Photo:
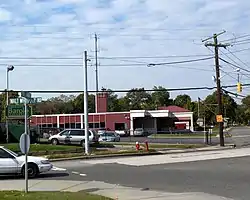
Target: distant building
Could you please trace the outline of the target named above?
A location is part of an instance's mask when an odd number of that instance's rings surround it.
[[[130,134],[133,135],[134,128],[143,128],[152,133],[159,132],[167,132],[170,130],[187,130],[194,131],[193,118],[193,112],[183,108],[176,106],[159,107],[158,110],[132,110],[125,112],[108,112],[107,110],[108,106],[107,102],[108,98],[107,93],[103,92],[97,95],[97,113],[89,113],[89,128],[104,128],[112,130],[130,130]],[[63,129],[68,128],[84,128],[84,113],[78,113],[76,114],[59,114],[37,115],[33,115],[30,121],[32,125],[37,125],[42,128],[59,128]]]

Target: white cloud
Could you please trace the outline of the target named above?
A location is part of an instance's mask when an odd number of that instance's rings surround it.
[[[161,56],[200,54],[210,54],[200,40],[224,29],[228,32],[219,38],[221,40],[233,37],[232,33],[239,35],[249,33],[249,13],[250,3],[246,0],[232,0],[228,1],[222,0],[139,0],[106,0],[106,5],[104,1],[94,0],[57,0],[51,1],[33,0],[28,3],[21,0],[5,0],[0,9],[0,22],[2,23],[0,57],[75,57],[79,59],[72,60],[36,60],[32,59],[22,60],[0,59],[0,68],[0,88],[5,88],[5,64],[11,64],[16,65],[16,69],[11,75],[11,87],[15,89],[48,90],[62,89],[83,90],[82,52],[87,49],[89,55],[93,56],[94,44],[93,33],[97,33],[99,37],[99,56],[104,57],[124,56],[128,57],[135,56]],[[114,89],[127,89],[135,87],[141,87],[150,88],[155,85],[162,85],[168,88],[204,86],[213,86],[211,79],[213,72],[213,60],[201,62],[170,66],[160,66],[153,68],[148,68],[146,63],[175,61],[189,58],[180,58],[122,59],[100,59],[100,86],[108,87]],[[95,87],[94,67],[89,67],[89,86],[92,91]],[[189,94],[194,98],[207,95],[211,91],[203,91]],[[244,61],[248,61],[248,50],[236,54]],[[227,76],[223,79],[223,84],[232,84],[234,79]],[[244,45],[231,47],[231,51],[246,48],[248,44]],[[47,65],[69,65],[67,66],[36,66],[40,64]],[[231,68],[224,65],[225,70],[230,72]],[[200,68],[201,70],[192,70],[187,68]],[[121,67],[126,64],[132,67]],[[17,65],[30,65],[25,67]],[[243,75],[243,81],[247,82]],[[93,58],[90,63],[94,64]]]
[[[0,22],[8,21],[11,20],[12,16],[10,12],[8,10],[1,8],[0,11]]]

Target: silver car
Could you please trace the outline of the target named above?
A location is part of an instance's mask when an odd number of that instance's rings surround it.
[[[53,145],[64,144],[72,144],[79,145],[83,146],[85,143],[85,130],[83,129],[66,129],[61,132],[57,134],[52,136],[49,138],[49,142],[53,144]],[[98,143],[98,139],[99,137],[95,131],[93,130],[89,130],[89,144],[91,144]]]
[[[101,134],[100,133],[99,142],[120,142],[120,135],[115,132],[109,131],[107,131],[105,132]]]
[[[145,129],[141,128],[136,128],[134,131],[134,136],[138,136],[143,137],[148,135],[148,133]]]

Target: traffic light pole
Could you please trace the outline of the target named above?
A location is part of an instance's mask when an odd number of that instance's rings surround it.
[[[217,37],[222,34],[226,32],[224,30],[223,32],[218,34],[214,34],[213,37],[208,38],[208,39],[202,41],[204,42],[208,40],[213,38],[214,42],[215,43],[206,43],[205,46],[207,47],[211,46],[214,47],[215,53],[215,60],[216,76],[217,94],[218,112],[217,114],[219,115],[223,115],[222,95],[222,94],[220,78],[220,73],[219,56],[219,48],[221,47],[225,48],[230,45],[226,44],[218,44],[218,39]],[[218,122],[219,124],[219,130],[220,142],[220,146],[224,146],[224,135],[223,130],[224,120]]]

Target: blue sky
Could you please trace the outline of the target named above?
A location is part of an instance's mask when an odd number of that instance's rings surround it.
[[[0,24],[1,28],[0,37],[1,44],[0,49],[0,88],[5,89],[5,73],[7,63],[16,66],[15,70],[10,74],[10,88],[21,90],[83,90],[84,86],[82,62],[82,53],[87,50],[91,59],[89,63],[89,90],[95,90],[94,53],[94,41],[93,34],[97,32],[99,39],[99,86],[114,89],[127,89],[139,87],[151,88],[155,85],[161,85],[168,88],[207,86],[214,86],[212,79],[214,72],[213,60],[170,66],[147,67],[147,63],[157,63],[199,58],[202,57],[166,57],[170,56],[207,55],[212,53],[204,45],[201,40],[217,32],[228,31],[218,39],[223,40],[250,34],[250,1],[245,0],[105,0],[2,0],[0,6]],[[230,73],[222,78],[222,85],[235,84],[237,75],[232,67],[222,64],[223,73]],[[249,63],[249,50],[234,53],[244,64],[230,54],[226,54],[245,69]],[[211,91],[195,91],[187,93],[195,100],[199,96],[204,97]],[[249,48],[250,43],[228,47],[231,52]],[[250,83],[249,77],[242,72],[241,79],[242,83]],[[43,57],[77,58],[75,59],[28,59]],[[173,98],[180,93],[175,92],[170,94]],[[248,94],[249,90],[245,88],[243,94]],[[230,53],[226,50],[221,50],[225,53]],[[44,98],[52,95],[43,95]],[[26,59],[13,59],[18,57]],[[60,64],[64,66],[52,66]]]

